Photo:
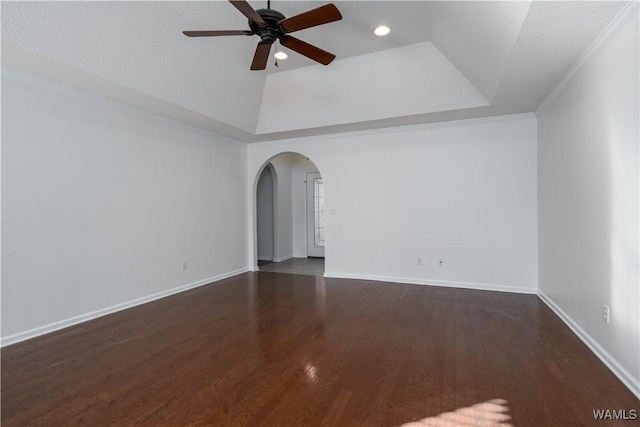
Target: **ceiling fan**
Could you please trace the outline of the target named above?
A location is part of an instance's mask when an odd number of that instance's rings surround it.
[[[287,34],[297,31],[340,20],[342,16],[336,6],[331,3],[289,18],[285,17],[282,13],[270,8],[270,0],[267,5],[267,9],[254,10],[246,0],[229,0],[237,9],[249,19],[250,30],[218,30],[196,31],[183,31],[183,34],[189,37],[203,37],[241,35],[258,35],[261,39],[257,46],[251,66],[251,70],[265,70],[272,44],[279,40],[282,45],[311,59],[324,65],[328,65],[335,59],[335,55]]]

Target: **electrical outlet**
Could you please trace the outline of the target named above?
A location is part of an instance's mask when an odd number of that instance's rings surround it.
[[[182,262],[181,266],[181,270],[184,271],[188,270],[187,269],[187,264],[186,262]]]
[[[439,259],[438,261],[438,265],[439,267],[443,267],[444,265],[444,259]]]
[[[603,321],[608,324],[610,323],[610,309],[607,305],[603,305],[603,312],[602,310]]]
[[[423,264],[422,257],[417,257],[416,263],[417,265],[421,265]]]

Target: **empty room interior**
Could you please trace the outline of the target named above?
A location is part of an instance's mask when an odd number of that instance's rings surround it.
[[[294,426],[510,426],[635,425],[640,422],[640,302],[639,1],[215,1],[1,1],[1,421],[3,425]]]

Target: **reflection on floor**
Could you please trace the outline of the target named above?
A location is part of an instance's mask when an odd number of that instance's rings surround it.
[[[305,275],[322,276],[324,272],[324,258],[292,258],[285,261],[279,262],[259,261],[259,270],[262,271]]]
[[[505,426],[527,427],[566,426],[637,426],[638,399],[536,295],[287,274],[258,272],[241,274],[1,348],[1,421],[3,427],[83,425],[88,426],[328,426],[332,427],[387,426]]]

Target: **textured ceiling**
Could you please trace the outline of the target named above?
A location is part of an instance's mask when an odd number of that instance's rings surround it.
[[[248,71],[258,37],[242,36],[192,39],[182,35],[181,30],[220,29],[247,29],[247,19],[226,1],[188,2],[144,2],[2,2],[2,66],[13,68],[247,142],[353,130],[528,112],[534,110],[591,44],[624,7],[626,2],[516,2],[345,1],[335,2],[344,17],[341,21],[294,33],[297,37],[336,54],[337,59],[326,68],[293,52],[276,68],[271,60],[265,72]],[[272,7],[289,16],[326,4],[326,2],[272,0]],[[371,35],[372,28],[380,24],[390,25],[392,33],[383,39]],[[266,7],[266,1],[249,1],[255,9]]]

